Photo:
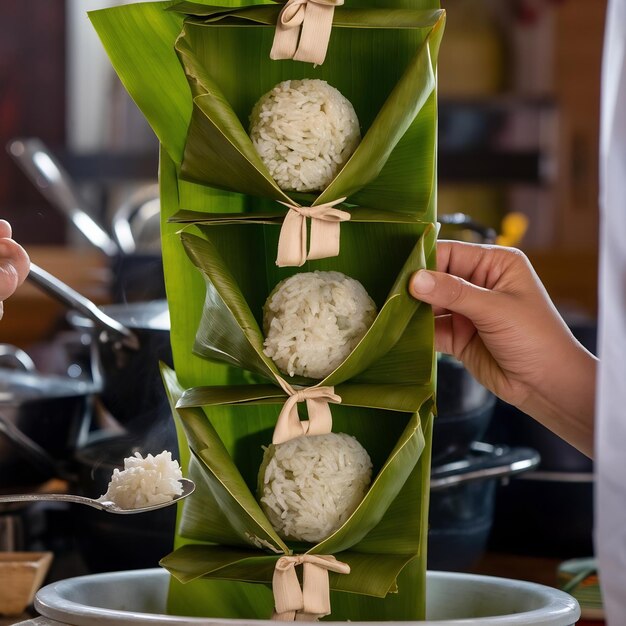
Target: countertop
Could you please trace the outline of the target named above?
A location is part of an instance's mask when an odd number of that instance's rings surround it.
[[[557,574],[557,568],[563,559],[532,557],[495,553],[487,553],[472,570],[473,573],[524,580],[550,586],[556,586]],[[33,612],[12,618],[0,618],[0,626],[7,626],[17,624],[25,626],[57,626],[57,622],[42,619],[44,618],[33,619]],[[603,622],[586,622],[580,621],[578,626],[602,626]]]

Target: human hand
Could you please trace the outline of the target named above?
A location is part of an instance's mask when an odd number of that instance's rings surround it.
[[[2,318],[3,312],[3,301],[13,294],[16,289],[22,284],[28,274],[30,265],[30,260],[24,248],[12,239],[12,230],[10,224],[6,221],[0,219],[0,319]]]
[[[435,349],[457,357],[475,378],[502,399],[534,417],[590,456],[593,446],[593,418],[596,359],[580,345],[558,313],[526,256],[516,249],[442,241],[437,246],[437,272],[423,270],[412,276],[409,292],[416,298],[432,305],[435,316]]]

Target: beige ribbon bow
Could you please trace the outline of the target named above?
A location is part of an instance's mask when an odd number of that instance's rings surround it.
[[[310,387],[296,391],[285,381],[283,388],[289,396],[280,413],[274,430],[272,444],[280,444],[300,436],[307,435],[311,436],[330,433],[332,429],[332,415],[329,407],[329,403],[341,404],[341,397],[334,393],[334,387]],[[298,414],[297,407],[298,402],[306,402],[309,417],[309,421],[301,421]]]
[[[302,207],[280,202],[289,209],[284,219],[281,229],[278,246],[276,265],[280,267],[293,266],[301,267],[308,260],[328,258],[338,255],[340,250],[340,222],[347,221],[351,218],[350,213],[333,207],[345,201],[346,197],[314,207]],[[311,233],[309,250],[307,255],[307,218],[311,218]]]
[[[275,606],[275,611],[271,619],[281,621],[314,621],[330,613],[330,592],[328,571],[344,574],[350,574],[350,568],[348,564],[341,562],[332,556],[304,554],[306,555],[283,556],[277,560],[272,581]],[[303,564],[303,585],[301,589],[295,567]]]
[[[270,58],[274,60],[287,59],[312,63],[318,66],[324,62],[329,42],[335,6],[342,6],[345,0],[288,0],[281,12],[278,19]]]

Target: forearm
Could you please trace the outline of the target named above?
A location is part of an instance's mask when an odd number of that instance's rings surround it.
[[[594,424],[597,359],[578,343],[559,362],[555,362],[536,390],[528,395],[518,408],[534,418],[590,458],[593,458]]]

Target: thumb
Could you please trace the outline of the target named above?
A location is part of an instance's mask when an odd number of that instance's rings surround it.
[[[417,299],[432,305],[437,308],[460,314],[474,321],[483,316],[488,308],[489,304],[487,300],[493,293],[489,290],[475,285],[459,277],[447,273],[425,270],[420,270],[411,277],[409,288],[411,295]]]

